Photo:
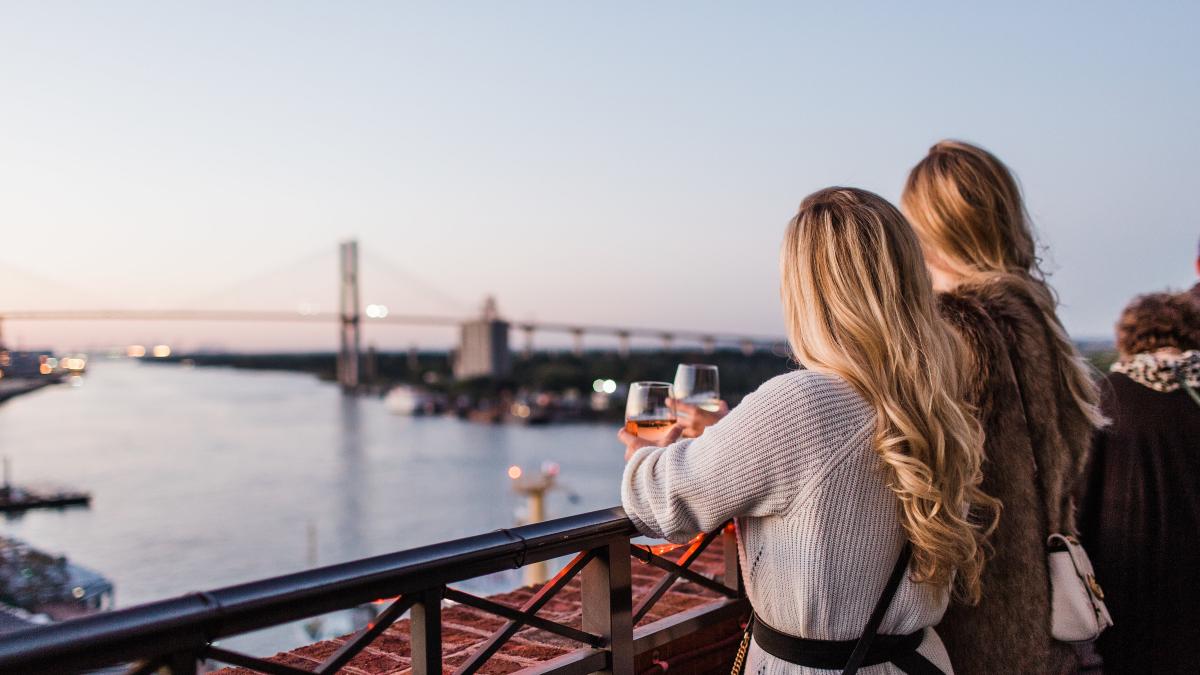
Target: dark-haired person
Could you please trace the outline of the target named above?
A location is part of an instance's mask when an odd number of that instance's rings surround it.
[[[1115,623],[1097,642],[1106,673],[1195,673],[1200,671],[1200,525],[1200,404],[1186,389],[1200,387],[1200,308],[1186,295],[1154,294],[1138,297],[1122,312],[1116,332],[1119,357],[1102,387],[1102,410],[1113,422],[1096,436],[1080,500],[1081,533]]]
[[[1056,300],[1039,267],[1034,236],[1017,182],[1007,167],[988,151],[961,141],[941,141],[910,171],[901,203],[919,237],[936,288],[941,291],[942,314],[957,329],[974,361],[969,372],[970,396],[985,429],[984,491],[1003,503],[999,525],[989,540],[994,553],[982,576],[982,599],[976,607],[954,602],[938,627],[958,675],[986,675],[1016,673],[1056,674],[1073,672],[1078,666],[1073,648],[1051,636],[1051,593],[1045,546],[1050,533],[1075,533],[1073,492],[1083,467],[1095,427],[1103,423],[1095,380],[1056,316]]]

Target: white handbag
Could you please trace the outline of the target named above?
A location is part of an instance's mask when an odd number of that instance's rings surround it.
[[[1052,534],[1047,540],[1049,570],[1052,595],[1052,635],[1056,640],[1072,643],[1090,642],[1098,638],[1102,631],[1113,624],[1111,617],[1103,601],[1104,594],[1094,575],[1093,568],[1085,551],[1077,539],[1070,535]]]

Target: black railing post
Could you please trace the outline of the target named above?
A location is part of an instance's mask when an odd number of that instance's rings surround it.
[[[722,542],[724,561],[724,585],[736,591],[740,594],[744,593],[740,571],[740,564],[735,525],[731,523],[726,525],[722,531]]]
[[[581,572],[582,630],[605,637],[609,641],[610,660],[608,672],[614,675],[632,675],[634,670],[633,628],[632,623],[632,593],[630,541],[624,537],[613,540],[599,551],[597,555]]]
[[[442,675],[442,634],[441,607],[443,592],[442,586],[420,593],[420,598],[412,607],[410,616],[411,634],[411,649],[410,656],[413,675]]]

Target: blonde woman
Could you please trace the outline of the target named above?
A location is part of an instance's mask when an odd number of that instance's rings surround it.
[[[1083,469],[1093,430],[1105,421],[1098,407],[1098,390],[1090,372],[1056,316],[1056,299],[1039,268],[1034,237],[1016,180],[1004,164],[987,151],[966,143],[948,140],[935,145],[909,174],[901,204],[918,234],[940,298],[942,310],[964,340],[974,362],[968,374],[971,401],[977,405],[986,436],[983,490],[1003,502],[1003,515],[989,543],[994,554],[983,577],[984,594],[978,606],[951,606],[939,628],[957,673],[1064,673],[1077,668],[1072,648],[1051,639],[1050,591],[1045,548],[1049,533],[1076,533],[1071,493]]]
[[[854,188],[830,188],[808,196],[787,229],[782,250],[782,297],[790,342],[796,359],[808,368],[769,380],[700,437],[657,447],[625,432],[620,437],[630,451],[621,489],[625,511],[644,534],[682,543],[735,517],[744,581],[756,616],[746,673],[815,673],[844,668],[878,601],[888,608],[860,673],[952,673],[950,663],[933,626],[940,620],[953,590],[967,602],[979,596],[983,560],[981,527],[965,518],[971,505],[988,505],[991,501],[979,490],[982,438],[971,410],[963,403],[958,347],[937,315],[933,292],[916,237],[898,210],[879,196]],[[884,592],[894,570],[899,586],[891,599]]]

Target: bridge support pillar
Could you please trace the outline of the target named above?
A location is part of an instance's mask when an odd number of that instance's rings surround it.
[[[670,333],[663,333],[661,337],[663,341],[663,348],[665,351],[669,351],[672,349],[674,342],[674,335]]]
[[[533,349],[533,343],[535,328],[531,325],[526,325],[521,327],[524,333],[524,341],[522,354],[523,358],[528,359],[532,357]]]
[[[712,336],[704,336],[702,339],[702,346],[704,354],[713,354],[716,350],[716,339]]]
[[[351,392],[357,390],[359,383],[360,349],[360,329],[357,240],[351,240],[340,243],[340,345],[337,364],[337,377],[343,391]]]
[[[571,330],[573,337],[573,354],[576,356],[583,356],[584,349],[583,346],[583,337],[584,333],[583,329],[577,328]]]
[[[617,333],[618,341],[618,355],[622,358],[628,358],[631,350],[631,337],[629,331],[621,331]]]
[[[752,341],[748,340],[741,341],[741,349],[742,353],[746,356],[752,356],[756,350],[755,345]]]

